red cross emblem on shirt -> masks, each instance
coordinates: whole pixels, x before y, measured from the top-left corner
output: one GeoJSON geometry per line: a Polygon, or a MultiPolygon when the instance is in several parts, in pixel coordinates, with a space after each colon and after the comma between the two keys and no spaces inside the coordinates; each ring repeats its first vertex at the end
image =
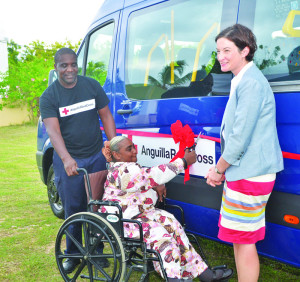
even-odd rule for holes
{"type": "Polygon", "coordinates": [[[65,107],[64,110],[61,112],[64,113],[66,116],[68,114],[69,110],[68,111],[65,107]]]}

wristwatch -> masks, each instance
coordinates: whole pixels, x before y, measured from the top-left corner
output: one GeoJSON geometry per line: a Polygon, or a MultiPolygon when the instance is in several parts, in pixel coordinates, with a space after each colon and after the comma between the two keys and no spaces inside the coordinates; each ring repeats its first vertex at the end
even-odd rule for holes
{"type": "Polygon", "coordinates": [[[216,173],[222,175],[224,173],[221,173],[218,169],[216,165],[215,168],[216,169],[214,169],[216,173]]]}

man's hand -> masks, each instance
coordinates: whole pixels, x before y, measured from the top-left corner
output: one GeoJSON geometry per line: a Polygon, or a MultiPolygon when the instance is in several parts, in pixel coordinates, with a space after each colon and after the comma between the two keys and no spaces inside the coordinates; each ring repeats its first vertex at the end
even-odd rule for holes
{"type": "Polygon", "coordinates": [[[78,175],[77,169],[78,167],[76,161],[71,157],[70,157],[65,160],[63,160],[64,168],[68,176],[71,176],[78,175]]]}
{"type": "Polygon", "coordinates": [[[154,189],[157,193],[159,198],[159,202],[163,202],[163,197],[166,197],[166,189],[165,185],[158,185],[160,186],[153,187],[153,191],[154,189]]]}

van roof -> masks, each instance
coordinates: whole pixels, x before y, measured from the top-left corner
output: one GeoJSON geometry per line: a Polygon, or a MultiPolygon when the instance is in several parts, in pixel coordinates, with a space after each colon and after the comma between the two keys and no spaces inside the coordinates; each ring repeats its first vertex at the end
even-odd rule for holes
{"type": "Polygon", "coordinates": [[[101,7],[99,9],[91,24],[90,25],[89,30],[90,30],[96,26],[97,21],[117,11],[122,9],[124,6],[124,0],[117,0],[119,1],[111,0],[105,0],[101,7]]]}
{"type": "Polygon", "coordinates": [[[99,9],[91,24],[90,25],[89,30],[90,30],[96,26],[97,21],[117,11],[129,6],[142,2],[146,1],[148,0],[117,0],[119,1],[113,0],[105,0],[101,7],[99,9]]]}

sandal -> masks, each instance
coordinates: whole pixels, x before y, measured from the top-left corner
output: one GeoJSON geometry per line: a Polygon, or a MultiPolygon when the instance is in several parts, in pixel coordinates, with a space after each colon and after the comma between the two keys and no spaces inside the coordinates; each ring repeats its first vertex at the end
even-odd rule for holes
{"type": "Polygon", "coordinates": [[[233,274],[233,270],[229,268],[230,269],[215,269],[213,270],[213,274],[212,281],[221,281],[229,279],[233,274]]]}

